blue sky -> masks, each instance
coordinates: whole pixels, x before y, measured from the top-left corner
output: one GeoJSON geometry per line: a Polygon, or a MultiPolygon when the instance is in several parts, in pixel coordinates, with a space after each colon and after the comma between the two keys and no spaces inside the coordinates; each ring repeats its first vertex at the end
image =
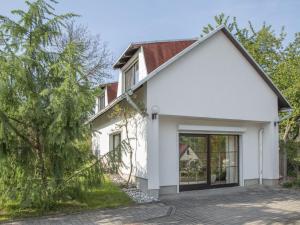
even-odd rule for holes
{"type": "MultiPolygon", "coordinates": [[[[208,23],[213,22],[213,16],[222,12],[228,15],[237,17],[238,21],[241,25],[245,25],[250,19],[256,27],[261,25],[263,21],[273,25],[274,29],[279,32],[281,27],[285,26],[288,33],[288,40],[292,40],[295,32],[300,32],[300,0],[125,0],[60,0],[56,7],[58,12],[73,12],[81,15],[78,22],[88,26],[92,34],[100,34],[103,40],[107,42],[110,49],[114,57],[117,58],[131,42],[138,41],[185,38],[196,37],[200,35],[201,28],[208,23]]],[[[0,14],[8,15],[11,9],[24,7],[24,0],[0,0],[0,14]]]]}

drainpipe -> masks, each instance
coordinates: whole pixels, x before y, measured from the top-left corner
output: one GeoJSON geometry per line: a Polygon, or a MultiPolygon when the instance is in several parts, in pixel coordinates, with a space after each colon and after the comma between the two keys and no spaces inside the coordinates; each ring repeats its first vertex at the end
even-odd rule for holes
{"type": "Polygon", "coordinates": [[[263,183],[263,134],[264,130],[262,127],[259,131],[259,184],[262,185],[263,183]]]}
{"type": "Polygon", "coordinates": [[[131,97],[133,93],[133,92],[134,91],[130,90],[124,93],[127,101],[137,112],[143,116],[147,116],[147,113],[143,112],[132,99],[131,97]]]}

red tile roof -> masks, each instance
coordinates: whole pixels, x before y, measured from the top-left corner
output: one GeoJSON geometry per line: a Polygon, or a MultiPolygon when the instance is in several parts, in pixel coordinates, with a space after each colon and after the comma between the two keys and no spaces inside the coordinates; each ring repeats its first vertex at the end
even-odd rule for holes
{"type": "Polygon", "coordinates": [[[195,42],[196,42],[196,39],[186,40],[164,41],[154,42],[136,43],[129,46],[129,47],[117,62],[114,66],[114,68],[119,68],[123,67],[126,63],[140,47],[144,47],[143,48],[148,75],[150,73],[161,65],[180,52],[195,42]]]}
{"type": "Polygon", "coordinates": [[[184,49],[189,46],[197,40],[190,40],[188,41],[181,41],[167,42],[163,42],[144,44],[142,45],[147,69],[147,72],[150,73],[158,67],[183,50],[184,49]]]}
{"type": "Polygon", "coordinates": [[[189,146],[186,144],[184,144],[180,143],[179,146],[179,153],[181,158],[182,156],[188,148],[189,146]]]}

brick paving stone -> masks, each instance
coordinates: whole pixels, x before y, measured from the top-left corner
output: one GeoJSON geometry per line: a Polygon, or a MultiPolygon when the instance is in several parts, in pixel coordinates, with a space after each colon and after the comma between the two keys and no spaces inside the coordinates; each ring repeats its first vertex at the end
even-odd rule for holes
{"type": "Polygon", "coordinates": [[[283,189],[278,187],[270,187],[257,186],[253,187],[238,187],[185,192],[175,195],[162,197],[161,201],[167,205],[173,205],[176,209],[176,213],[172,216],[149,220],[146,224],[156,225],[163,224],[170,224],[175,225],[180,224],[187,225],[194,224],[231,225],[245,224],[250,225],[272,224],[276,225],[289,224],[300,224],[300,191],[283,189]]]}

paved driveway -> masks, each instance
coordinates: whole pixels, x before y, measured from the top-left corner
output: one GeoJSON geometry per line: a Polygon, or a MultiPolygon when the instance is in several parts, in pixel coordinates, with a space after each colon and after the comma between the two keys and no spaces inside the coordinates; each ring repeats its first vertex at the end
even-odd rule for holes
{"type": "Polygon", "coordinates": [[[208,190],[185,192],[175,195],[163,197],[160,203],[151,204],[111,210],[102,210],[86,213],[64,216],[60,216],[47,218],[33,219],[11,223],[15,225],[44,224],[82,225],[85,224],[93,225],[98,224],[150,224],[148,225],[167,224],[173,225],[182,224],[253,224],[300,224],[300,191],[291,191],[278,188],[256,187],[247,188],[239,187],[234,188],[212,189],[208,190]]]}
{"type": "Polygon", "coordinates": [[[227,224],[300,224],[300,191],[294,191],[277,188],[263,187],[253,187],[249,188],[235,187],[233,188],[213,189],[202,191],[184,192],[174,196],[166,196],[161,200],[166,204],[176,206],[176,211],[171,216],[152,220],[147,222],[147,224],[227,224]]]}

